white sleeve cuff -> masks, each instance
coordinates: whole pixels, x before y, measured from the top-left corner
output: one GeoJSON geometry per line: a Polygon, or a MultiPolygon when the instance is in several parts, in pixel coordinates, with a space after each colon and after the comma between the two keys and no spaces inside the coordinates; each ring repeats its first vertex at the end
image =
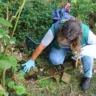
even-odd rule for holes
{"type": "Polygon", "coordinates": [[[88,41],[87,43],[91,45],[95,45],[96,43],[96,35],[90,30],[89,29],[88,41]]]}
{"type": "Polygon", "coordinates": [[[47,47],[52,41],[54,38],[53,34],[51,30],[50,28],[43,38],[41,42],[43,45],[47,47]]]}

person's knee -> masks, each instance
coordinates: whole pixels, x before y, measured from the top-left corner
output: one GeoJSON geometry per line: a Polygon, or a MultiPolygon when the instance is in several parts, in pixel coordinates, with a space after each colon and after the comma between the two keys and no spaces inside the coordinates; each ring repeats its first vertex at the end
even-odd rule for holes
{"type": "Polygon", "coordinates": [[[89,65],[93,64],[93,62],[88,60],[86,60],[86,61],[82,63],[89,65]]]}
{"type": "Polygon", "coordinates": [[[64,59],[58,58],[50,58],[52,64],[55,65],[63,64],[64,59]]]}
{"type": "Polygon", "coordinates": [[[82,59],[82,63],[85,64],[89,65],[93,65],[94,61],[94,59],[88,56],[86,56],[82,59]]]}

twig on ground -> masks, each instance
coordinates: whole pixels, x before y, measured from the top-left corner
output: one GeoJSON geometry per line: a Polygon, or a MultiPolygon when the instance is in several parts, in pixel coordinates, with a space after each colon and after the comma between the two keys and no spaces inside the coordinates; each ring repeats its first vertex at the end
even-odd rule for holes
{"type": "Polygon", "coordinates": [[[72,90],[72,85],[70,85],[70,96],[72,96],[73,91],[72,90]]]}

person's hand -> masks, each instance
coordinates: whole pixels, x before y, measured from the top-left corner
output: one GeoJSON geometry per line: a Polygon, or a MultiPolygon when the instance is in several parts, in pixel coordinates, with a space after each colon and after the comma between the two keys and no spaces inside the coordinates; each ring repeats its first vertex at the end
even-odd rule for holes
{"type": "Polygon", "coordinates": [[[28,71],[32,68],[35,68],[35,62],[34,61],[30,59],[31,60],[28,60],[25,64],[21,65],[24,66],[24,70],[23,68],[24,72],[30,72],[28,71]]]}

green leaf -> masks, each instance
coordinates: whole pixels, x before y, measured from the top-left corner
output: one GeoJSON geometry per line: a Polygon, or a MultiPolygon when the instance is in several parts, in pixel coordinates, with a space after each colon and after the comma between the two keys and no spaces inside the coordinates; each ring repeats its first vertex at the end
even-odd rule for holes
{"type": "Polygon", "coordinates": [[[5,91],[0,91],[0,96],[3,96],[7,93],[5,91]]]}
{"type": "Polygon", "coordinates": [[[8,93],[4,90],[0,90],[0,96],[8,96],[8,93]]]}
{"type": "Polygon", "coordinates": [[[0,28],[0,34],[4,36],[8,34],[8,30],[4,28],[0,28]]]}
{"type": "Polygon", "coordinates": [[[78,0],[71,0],[71,2],[74,2],[76,4],[78,0]]]}
{"type": "Polygon", "coordinates": [[[10,81],[8,84],[8,85],[10,88],[15,90],[18,95],[21,95],[26,93],[26,89],[23,85],[22,83],[18,83],[18,85],[16,85],[14,81],[10,81]]]}
{"type": "Polygon", "coordinates": [[[0,0],[0,6],[2,6],[7,5],[5,3],[0,0]]]}
{"type": "Polygon", "coordinates": [[[10,44],[15,44],[16,40],[16,39],[17,38],[13,37],[11,38],[10,39],[10,44]]]}
{"type": "Polygon", "coordinates": [[[8,36],[4,36],[4,44],[6,45],[10,45],[10,38],[8,36]]]}
{"type": "Polygon", "coordinates": [[[17,61],[15,57],[10,56],[6,56],[5,58],[4,56],[4,59],[9,61],[11,66],[14,67],[18,66],[17,65],[17,61]]]}
{"type": "Polygon", "coordinates": [[[4,19],[5,18],[0,18],[0,24],[8,27],[12,27],[11,23],[4,19]]]}
{"type": "Polygon", "coordinates": [[[77,3],[78,0],[74,0],[74,3],[77,3]]]}
{"type": "Polygon", "coordinates": [[[0,53],[0,58],[1,60],[4,56],[4,54],[2,53],[0,53]]]}
{"type": "Polygon", "coordinates": [[[8,87],[13,88],[14,88],[15,85],[13,84],[15,84],[14,81],[10,81],[8,84],[8,87]]]}
{"type": "Polygon", "coordinates": [[[24,80],[25,72],[24,71],[20,71],[16,76],[17,78],[22,79],[24,80]]]}
{"type": "Polygon", "coordinates": [[[0,70],[3,70],[4,68],[8,69],[11,68],[11,65],[9,61],[7,60],[0,60],[0,70]]]}
{"type": "Polygon", "coordinates": [[[15,86],[16,93],[19,95],[25,94],[26,92],[26,88],[22,85],[19,85],[15,86]]]}
{"type": "Polygon", "coordinates": [[[17,61],[14,57],[10,56],[5,56],[1,55],[4,57],[1,57],[0,64],[0,70],[3,70],[4,68],[8,69],[12,67],[16,67],[17,63],[17,61]]]}

